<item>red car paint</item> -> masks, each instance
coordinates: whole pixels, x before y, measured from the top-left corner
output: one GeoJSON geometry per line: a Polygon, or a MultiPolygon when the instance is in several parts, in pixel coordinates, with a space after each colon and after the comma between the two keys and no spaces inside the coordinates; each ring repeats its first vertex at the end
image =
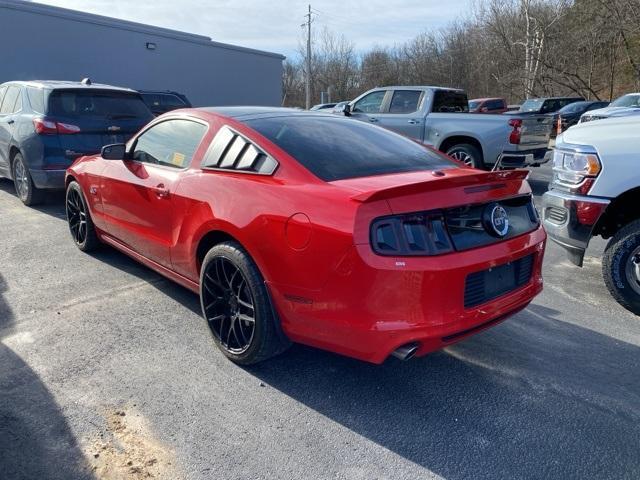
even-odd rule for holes
{"type": "Polygon", "coordinates": [[[186,171],[129,160],[105,160],[98,155],[80,158],[67,170],[67,183],[73,179],[80,183],[100,239],[194,292],[199,292],[199,270],[198,245],[210,232],[219,232],[238,241],[252,257],[266,281],[284,332],[291,340],[375,363],[381,363],[398,347],[412,341],[419,344],[418,356],[436,350],[501,321],[525,307],[542,289],[541,268],[546,236],[542,227],[520,236],[478,248],[429,257],[394,257],[377,255],[370,246],[369,229],[373,218],[396,213],[482,203],[531,193],[522,171],[484,173],[474,169],[458,168],[366,177],[327,182],[318,179],[287,153],[243,123],[210,110],[191,109],[172,112],[157,118],[151,125],[169,118],[192,118],[206,123],[209,128],[186,171]],[[279,167],[272,176],[200,169],[200,163],[215,134],[224,125],[234,128],[279,162],[279,167]],[[463,303],[465,278],[470,274],[513,261],[529,254],[534,254],[533,273],[526,285],[476,307],[465,310],[463,303]]]}

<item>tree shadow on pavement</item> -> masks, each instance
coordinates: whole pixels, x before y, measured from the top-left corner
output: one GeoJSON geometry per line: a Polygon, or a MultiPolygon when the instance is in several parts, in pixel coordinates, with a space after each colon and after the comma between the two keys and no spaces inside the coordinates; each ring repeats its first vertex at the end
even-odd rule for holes
{"type": "Polygon", "coordinates": [[[287,395],[358,434],[447,479],[522,478],[637,478],[640,473],[640,385],[638,374],[640,351],[638,347],[557,319],[558,311],[534,305],[505,323],[442,352],[404,363],[391,359],[379,367],[297,345],[281,356],[249,369],[251,373],[287,395]]]}
{"type": "Polygon", "coordinates": [[[88,466],[62,411],[51,394],[35,372],[11,349],[2,340],[13,334],[13,324],[14,320],[11,309],[5,298],[7,287],[0,274],[0,479],[51,479],[70,480],[93,478],[88,466]]]}

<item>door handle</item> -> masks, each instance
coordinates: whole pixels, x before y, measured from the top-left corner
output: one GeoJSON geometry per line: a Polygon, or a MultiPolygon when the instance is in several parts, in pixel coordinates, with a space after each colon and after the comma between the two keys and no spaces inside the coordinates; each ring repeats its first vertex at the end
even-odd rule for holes
{"type": "Polygon", "coordinates": [[[409,121],[408,119],[408,123],[413,125],[421,123],[419,122],[421,121],[414,119],[410,119],[409,121]]]}
{"type": "Polygon", "coordinates": [[[169,195],[169,189],[167,189],[163,183],[161,183],[154,187],[153,188],[153,189],[155,193],[158,198],[167,198],[169,195]]]}
{"type": "Polygon", "coordinates": [[[10,119],[6,122],[10,125],[15,123],[15,120],[11,119],[10,119]]]}
{"type": "Polygon", "coordinates": [[[378,118],[373,117],[369,117],[369,121],[373,123],[375,123],[379,121],[378,118]]]}

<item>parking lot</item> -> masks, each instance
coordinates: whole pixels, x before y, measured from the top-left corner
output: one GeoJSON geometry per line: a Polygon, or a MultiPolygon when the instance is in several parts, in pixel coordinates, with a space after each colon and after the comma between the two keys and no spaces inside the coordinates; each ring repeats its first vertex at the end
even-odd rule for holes
{"type": "MultiPolygon", "coordinates": [[[[301,346],[259,366],[243,369],[226,360],[214,346],[196,296],[108,247],[93,255],[82,254],[69,239],[62,196],[54,195],[45,206],[26,209],[14,195],[13,183],[0,179],[0,469],[0,478],[207,478],[244,479],[343,478],[347,479],[422,478],[468,479],[491,478],[639,478],[640,472],[640,320],[617,304],[607,292],[601,278],[599,258],[606,242],[595,240],[582,270],[571,266],[558,246],[549,243],[545,260],[545,291],[524,311],[499,326],[438,353],[403,363],[392,358],[380,367],[301,346]]],[[[537,196],[545,190],[551,171],[546,167],[533,171],[531,182],[537,196]]]]}

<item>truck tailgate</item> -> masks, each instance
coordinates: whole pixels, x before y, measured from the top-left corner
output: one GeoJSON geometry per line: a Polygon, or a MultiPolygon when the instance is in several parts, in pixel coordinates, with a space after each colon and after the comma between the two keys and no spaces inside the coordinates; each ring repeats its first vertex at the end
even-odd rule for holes
{"type": "Polygon", "coordinates": [[[544,115],[532,115],[514,116],[511,118],[520,118],[522,121],[520,148],[523,149],[527,149],[546,148],[548,145],[553,126],[553,120],[552,116],[544,115]]]}

